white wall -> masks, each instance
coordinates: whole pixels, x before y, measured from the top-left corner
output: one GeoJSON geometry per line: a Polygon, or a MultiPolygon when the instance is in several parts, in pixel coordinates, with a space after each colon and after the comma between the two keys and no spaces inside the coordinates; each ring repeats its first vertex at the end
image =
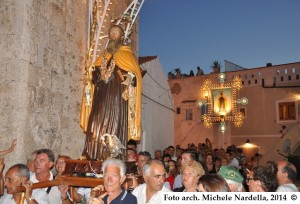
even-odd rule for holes
{"type": "Polygon", "coordinates": [[[142,108],[142,125],[143,133],[142,138],[138,147],[139,151],[149,151],[154,158],[154,152],[157,148],[162,150],[170,145],[174,145],[174,124],[173,99],[171,94],[169,85],[167,81],[158,58],[153,60],[145,63],[141,65],[142,69],[147,71],[143,78],[143,85],[142,108]]]}

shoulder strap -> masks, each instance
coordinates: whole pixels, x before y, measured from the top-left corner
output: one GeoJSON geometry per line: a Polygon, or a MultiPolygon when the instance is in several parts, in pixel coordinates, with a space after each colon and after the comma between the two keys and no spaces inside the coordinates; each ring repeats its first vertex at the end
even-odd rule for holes
{"type": "MultiPolygon", "coordinates": [[[[49,186],[46,191],[47,193],[48,195],[51,190],[52,186],[49,186]]],[[[55,178],[55,176],[53,176],[53,181],[55,178]]]]}
{"type": "Polygon", "coordinates": [[[52,186],[49,186],[46,191],[47,193],[48,195],[51,190],[52,186]]]}

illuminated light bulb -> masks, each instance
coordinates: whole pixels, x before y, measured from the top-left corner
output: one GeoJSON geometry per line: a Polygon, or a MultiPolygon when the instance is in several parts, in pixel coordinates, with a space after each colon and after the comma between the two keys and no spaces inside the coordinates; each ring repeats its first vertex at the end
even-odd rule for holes
{"type": "Polygon", "coordinates": [[[220,79],[220,83],[224,83],[226,78],[226,74],[225,73],[220,73],[218,76],[219,81],[220,79]]]}
{"type": "Polygon", "coordinates": [[[224,134],[226,132],[227,126],[226,128],[226,123],[225,122],[221,122],[220,127],[220,131],[224,134]]]}
{"type": "Polygon", "coordinates": [[[240,99],[237,99],[237,103],[239,104],[246,105],[248,104],[248,99],[245,97],[244,97],[240,99]]]}
{"type": "Polygon", "coordinates": [[[200,100],[197,101],[197,106],[200,107],[201,107],[207,104],[206,101],[200,100]]]}
{"type": "Polygon", "coordinates": [[[245,97],[244,96],[241,100],[241,104],[243,105],[247,105],[248,103],[248,99],[245,97]]]}

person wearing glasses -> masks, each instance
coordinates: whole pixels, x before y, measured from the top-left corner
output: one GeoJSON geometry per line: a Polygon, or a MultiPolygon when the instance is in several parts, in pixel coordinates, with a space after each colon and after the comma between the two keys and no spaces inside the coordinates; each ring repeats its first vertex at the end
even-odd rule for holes
{"type": "Polygon", "coordinates": [[[166,171],[164,166],[161,161],[155,160],[151,160],[151,161],[144,165],[143,168],[143,176],[145,183],[140,185],[133,190],[132,194],[136,196],[138,204],[158,204],[162,203],[163,192],[171,192],[171,190],[170,190],[164,186],[164,184],[166,176],[166,171]]]}
{"type": "Polygon", "coordinates": [[[49,204],[49,202],[47,194],[43,189],[37,189],[33,190],[32,187],[32,182],[29,181],[30,175],[30,174],[29,170],[27,166],[23,164],[16,164],[11,167],[10,167],[6,173],[4,178],[5,182],[6,194],[0,198],[0,204],[11,204],[20,203],[22,200],[22,192],[17,192],[17,188],[21,186],[24,186],[26,190],[25,192],[24,201],[25,204],[49,204]]]}
{"type": "Polygon", "coordinates": [[[276,175],[273,171],[269,166],[255,166],[252,171],[250,171],[247,177],[247,183],[249,187],[249,191],[252,192],[275,192],[278,186],[276,175]]]}

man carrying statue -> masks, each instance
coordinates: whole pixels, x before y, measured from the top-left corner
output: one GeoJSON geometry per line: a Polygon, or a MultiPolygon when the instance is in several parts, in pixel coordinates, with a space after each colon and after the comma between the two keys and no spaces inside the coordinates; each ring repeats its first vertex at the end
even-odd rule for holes
{"type": "Polygon", "coordinates": [[[91,111],[87,123],[85,123],[84,112],[84,103],[81,112],[81,126],[86,134],[86,138],[83,155],[90,159],[105,160],[112,153],[111,147],[119,140],[120,144],[125,144],[130,139],[139,140],[141,132],[141,103],[142,81],[141,70],[138,64],[137,60],[129,46],[124,45],[124,30],[119,25],[114,25],[108,30],[109,40],[107,47],[101,55],[97,58],[92,67],[92,78],[93,90],[91,111]],[[107,138],[109,136],[112,138],[107,138]]]}

